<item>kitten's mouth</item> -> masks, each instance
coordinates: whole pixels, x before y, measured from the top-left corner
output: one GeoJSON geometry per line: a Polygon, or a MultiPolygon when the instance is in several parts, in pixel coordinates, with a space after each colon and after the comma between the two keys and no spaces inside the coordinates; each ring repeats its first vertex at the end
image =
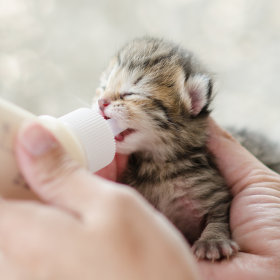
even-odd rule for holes
{"type": "Polygon", "coordinates": [[[125,137],[135,132],[135,131],[136,130],[132,129],[129,128],[125,130],[119,134],[115,136],[115,140],[118,142],[120,142],[124,141],[125,137]]]}
{"type": "Polygon", "coordinates": [[[104,119],[107,120],[112,119],[110,117],[106,116],[106,115],[103,110],[99,110],[99,112],[104,119]]]}
{"type": "MultiPolygon", "coordinates": [[[[115,139],[117,142],[121,142],[124,141],[125,137],[135,132],[135,129],[128,128],[126,129],[120,133],[116,135],[115,134],[115,139]]],[[[102,116],[105,120],[107,120],[111,119],[110,117],[106,116],[106,114],[102,111],[100,112],[102,116]]]]}

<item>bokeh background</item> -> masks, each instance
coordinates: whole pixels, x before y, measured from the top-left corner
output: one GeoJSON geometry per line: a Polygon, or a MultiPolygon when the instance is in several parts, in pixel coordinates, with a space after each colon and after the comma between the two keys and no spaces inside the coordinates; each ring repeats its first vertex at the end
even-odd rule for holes
{"type": "Polygon", "coordinates": [[[233,125],[239,127],[247,127],[264,133],[280,143],[280,92],[279,88],[280,62],[280,0],[121,0],[0,0],[0,96],[12,101],[37,114],[49,114],[59,116],[78,107],[89,105],[99,81],[99,76],[111,57],[119,47],[132,38],[144,35],[152,35],[171,39],[194,51],[211,71],[215,73],[217,84],[217,95],[213,106],[215,119],[223,125],[233,125]]]}

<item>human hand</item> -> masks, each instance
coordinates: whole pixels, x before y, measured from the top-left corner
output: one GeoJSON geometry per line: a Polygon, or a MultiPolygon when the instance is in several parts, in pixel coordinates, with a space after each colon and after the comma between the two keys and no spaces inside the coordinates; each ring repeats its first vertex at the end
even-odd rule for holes
{"type": "Polygon", "coordinates": [[[21,131],[17,140],[16,151],[18,162],[22,172],[29,185],[45,204],[37,202],[0,200],[0,263],[1,279],[39,280],[44,279],[117,279],[198,279],[195,264],[189,250],[181,236],[164,217],[150,206],[131,188],[111,182],[90,174],[67,156],[55,138],[40,125],[35,123],[28,126],[21,131]]]}
{"type": "Polygon", "coordinates": [[[252,280],[267,280],[280,279],[280,176],[269,169],[261,163],[228,134],[215,124],[214,121],[210,120],[210,133],[209,148],[216,157],[218,166],[232,192],[234,197],[232,202],[230,216],[230,222],[233,239],[239,244],[241,251],[235,256],[232,259],[214,263],[203,261],[199,261],[199,267],[206,279],[221,280],[252,280]]]}
{"type": "Polygon", "coordinates": [[[116,154],[113,161],[108,165],[102,169],[96,172],[95,174],[100,176],[106,179],[110,180],[114,182],[118,182],[127,165],[128,155],[118,154],[116,154]]]}

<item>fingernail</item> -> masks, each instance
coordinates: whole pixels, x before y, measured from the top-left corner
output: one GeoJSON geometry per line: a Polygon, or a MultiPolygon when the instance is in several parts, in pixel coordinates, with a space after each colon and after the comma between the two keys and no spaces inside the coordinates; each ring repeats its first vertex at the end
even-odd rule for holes
{"type": "Polygon", "coordinates": [[[23,127],[19,134],[19,140],[20,142],[24,148],[30,155],[35,156],[41,156],[49,152],[49,151],[53,149],[57,146],[57,142],[54,136],[46,129],[41,125],[38,123],[30,123],[32,124],[28,124],[23,127]]]}

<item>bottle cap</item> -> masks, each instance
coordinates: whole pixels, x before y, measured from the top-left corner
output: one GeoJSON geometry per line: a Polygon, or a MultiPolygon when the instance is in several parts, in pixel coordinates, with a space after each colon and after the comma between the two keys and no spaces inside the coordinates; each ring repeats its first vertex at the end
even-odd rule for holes
{"type": "Polygon", "coordinates": [[[115,143],[113,129],[117,134],[121,132],[118,128],[116,122],[113,121],[109,122],[104,119],[97,111],[87,108],[81,108],[64,115],[58,119],[63,122],[69,126],[72,131],[76,136],[84,149],[85,155],[87,159],[90,171],[95,172],[109,164],[113,159],[115,155],[115,143]]]}

